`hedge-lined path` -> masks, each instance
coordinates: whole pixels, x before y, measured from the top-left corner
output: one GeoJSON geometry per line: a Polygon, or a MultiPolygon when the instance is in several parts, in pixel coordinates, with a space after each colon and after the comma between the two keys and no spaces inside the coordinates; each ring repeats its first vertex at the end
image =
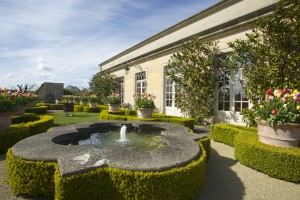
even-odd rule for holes
{"type": "MultiPolygon", "coordinates": [[[[207,165],[206,179],[203,189],[196,199],[205,200],[243,200],[241,199],[250,200],[299,200],[300,194],[300,184],[292,183],[271,178],[264,174],[240,164],[234,158],[234,148],[217,142],[211,141],[211,158],[207,165]]],[[[5,170],[5,155],[0,153],[0,200],[11,200],[30,199],[43,200],[50,199],[44,197],[28,198],[20,196],[14,196],[6,180],[7,178],[5,170]]]]}
{"type": "Polygon", "coordinates": [[[236,161],[234,155],[234,148],[230,146],[217,142],[211,141],[211,160],[207,163],[206,178],[203,189],[196,199],[211,200],[286,200],[300,200],[300,184],[297,184],[276,179],[245,166],[236,161]]]}

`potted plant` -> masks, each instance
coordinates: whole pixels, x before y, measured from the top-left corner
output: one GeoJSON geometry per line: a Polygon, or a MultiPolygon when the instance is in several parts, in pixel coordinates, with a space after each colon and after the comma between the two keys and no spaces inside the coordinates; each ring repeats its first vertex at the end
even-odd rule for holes
{"type": "Polygon", "coordinates": [[[141,93],[133,96],[135,99],[135,107],[137,108],[138,112],[138,117],[141,118],[151,118],[152,116],[153,109],[155,108],[154,100],[156,97],[152,94],[145,93],[141,93]]]}
{"type": "Polygon", "coordinates": [[[88,101],[88,97],[86,96],[80,96],[80,103],[82,106],[86,105],[88,101]]]}
{"type": "Polygon", "coordinates": [[[11,93],[11,92],[6,89],[1,89],[0,87],[0,131],[5,130],[9,128],[11,123],[11,118],[14,114],[14,111],[16,104],[15,100],[14,102],[14,97],[11,93]]]}
{"type": "Polygon", "coordinates": [[[92,95],[88,97],[89,108],[90,107],[96,107],[97,106],[98,98],[96,95],[92,95]]]}
{"type": "Polygon", "coordinates": [[[107,97],[107,101],[109,109],[109,111],[114,112],[114,111],[118,111],[120,107],[121,102],[121,98],[119,94],[113,93],[107,97]]]}
{"type": "Polygon", "coordinates": [[[298,90],[286,89],[278,89],[273,91],[271,88],[266,91],[266,100],[259,103],[254,112],[255,118],[258,126],[258,130],[259,140],[264,143],[278,146],[297,147],[299,143],[300,137],[300,93],[298,90]]]}
{"type": "Polygon", "coordinates": [[[73,102],[74,104],[78,104],[79,102],[79,98],[80,100],[79,96],[73,96],[73,102]]]}

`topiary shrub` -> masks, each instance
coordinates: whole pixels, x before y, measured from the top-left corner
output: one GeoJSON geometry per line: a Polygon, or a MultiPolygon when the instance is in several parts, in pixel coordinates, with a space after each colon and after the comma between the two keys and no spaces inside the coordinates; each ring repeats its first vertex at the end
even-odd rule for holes
{"type": "MultiPolygon", "coordinates": [[[[135,115],[131,116],[125,116],[124,113],[126,112],[120,109],[119,111],[115,112],[110,112],[107,110],[103,110],[100,114],[100,120],[125,120],[123,121],[130,120],[150,121],[166,122],[182,125],[192,130],[194,129],[194,120],[190,118],[185,118],[169,116],[162,114],[153,113],[153,117],[151,118],[139,118],[135,115]]],[[[133,112],[133,114],[137,114],[135,113],[133,112]]]]}
{"type": "Polygon", "coordinates": [[[46,106],[34,106],[30,108],[26,108],[25,111],[25,113],[34,113],[39,115],[43,114],[47,114],[48,107],[46,106]]]}
{"type": "Polygon", "coordinates": [[[15,157],[10,149],[7,154],[7,170],[9,183],[16,194],[22,194],[37,195],[41,194],[54,197],[61,200],[85,199],[88,197],[89,200],[98,199],[146,199],[169,200],[194,199],[204,184],[204,180],[206,163],[206,153],[203,147],[203,142],[207,144],[207,138],[206,141],[197,141],[202,151],[201,157],[184,166],[165,171],[159,172],[148,172],[130,171],[108,167],[98,168],[88,172],[67,177],[61,177],[57,163],[35,161],[37,162],[29,161],[15,157]]]}
{"type": "Polygon", "coordinates": [[[47,105],[48,109],[49,110],[63,110],[63,104],[49,104],[47,105]]]}
{"type": "Polygon", "coordinates": [[[6,151],[19,141],[30,136],[44,132],[46,132],[53,124],[53,116],[46,115],[42,115],[40,116],[36,116],[36,121],[34,121],[26,123],[12,124],[9,129],[2,131],[0,131],[0,153],[6,153],[6,151]]]}
{"type": "Polygon", "coordinates": [[[262,172],[272,177],[289,181],[296,182],[300,182],[300,148],[290,148],[278,147],[270,145],[264,144],[258,141],[258,135],[248,131],[244,131],[236,136],[235,141],[235,157],[240,163],[262,172]]]}
{"type": "Polygon", "coordinates": [[[84,110],[84,106],[78,105],[74,105],[74,112],[83,112],[84,110]]]}
{"type": "Polygon", "coordinates": [[[84,108],[84,112],[88,112],[99,113],[100,111],[101,110],[97,107],[91,107],[85,106],[84,108]]]}
{"type": "Polygon", "coordinates": [[[214,141],[220,142],[231,146],[234,146],[234,140],[236,136],[244,130],[249,131],[250,131],[254,134],[256,134],[257,130],[257,128],[240,126],[238,125],[225,124],[221,123],[222,124],[215,124],[212,126],[211,137],[214,141]]]}
{"type": "Polygon", "coordinates": [[[11,124],[15,124],[26,123],[34,121],[39,119],[40,118],[33,113],[24,113],[24,115],[22,116],[13,116],[11,122],[11,124]]]}
{"type": "Polygon", "coordinates": [[[11,149],[7,151],[6,160],[6,169],[8,177],[8,181],[12,189],[15,194],[25,194],[33,196],[41,195],[50,196],[54,196],[54,179],[53,179],[55,171],[58,170],[57,163],[49,162],[35,161],[37,162],[24,160],[20,158],[14,156],[11,149]]]}

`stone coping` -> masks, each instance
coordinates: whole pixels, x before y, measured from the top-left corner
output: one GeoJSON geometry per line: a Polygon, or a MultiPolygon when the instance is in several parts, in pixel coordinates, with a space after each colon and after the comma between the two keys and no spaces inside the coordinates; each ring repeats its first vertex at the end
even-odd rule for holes
{"type": "Polygon", "coordinates": [[[71,125],[51,128],[50,132],[43,133],[24,139],[13,146],[12,151],[14,155],[26,160],[35,161],[57,162],[59,167],[62,178],[68,176],[89,171],[96,168],[110,166],[108,167],[134,171],[163,171],[178,167],[183,166],[198,158],[201,153],[199,146],[195,141],[204,136],[198,134],[190,133],[186,127],[175,124],[160,122],[128,121],[98,121],[96,122],[87,122],[71,125]],[[90,145],[67,145],[74,141],[87,136],[92,129],[98,129],[112,127],[121,127],[122,125],[131,126],[139,128],[161,128],[162,140],[166,145],[162,148],[150,151],[140,151],[127,149],[121,146],[108,149],[100,149],[90,145]]]}

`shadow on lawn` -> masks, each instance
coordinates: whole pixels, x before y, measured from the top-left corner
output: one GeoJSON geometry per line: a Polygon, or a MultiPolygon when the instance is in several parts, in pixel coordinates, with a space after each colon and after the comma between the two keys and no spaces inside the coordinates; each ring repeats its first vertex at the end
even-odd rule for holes
{"type": "Polygon", "coordinates": [[[237,175],[230,167],[236,164],[238,162],[232,159],[220,156],[215,149],[211,148],[211,157],[208,163],[207,162],[205,181],[204,186],[202,190],[198,195],[196,199],[199,200],[239,200],[243,199],[245,193],[245,189],[244,185],[241,181],[237,175]]]}

